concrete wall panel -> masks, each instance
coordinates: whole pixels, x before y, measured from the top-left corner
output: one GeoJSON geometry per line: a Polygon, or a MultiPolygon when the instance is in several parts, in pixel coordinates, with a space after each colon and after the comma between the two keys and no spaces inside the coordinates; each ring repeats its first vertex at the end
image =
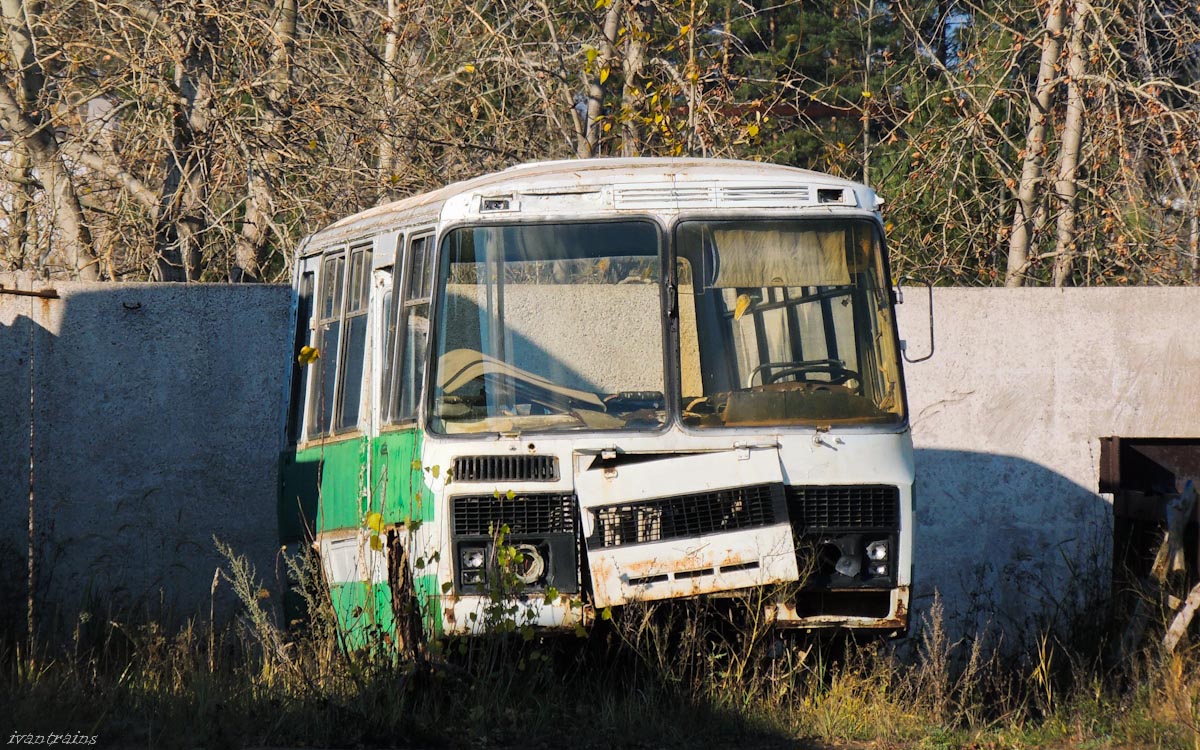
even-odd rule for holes
{"type": "MultiPolygon", "coordinates": [[[[3,424],[4,534],[25,552],[28,490],[10,470],[28,462],[29,371],[19,345],[34,329],[35,528],[39,619],[46,627],[67,626],[83,604],[113,605],[116,610],[140,609],[180,617],[207,612],[214,572],[220,563],[213,536],[247,556],[272,583],[277,546],[276,478],[284,379],[289,353],[290,290],[283,287],[144,284],[56,284],[59,300],[36,300],[31,315],[29,298],[0,295],[0,316],[8,345],[0,359],[0,378],[14,398],[2,408],[17,415],[3,424]]],[[[228,584],[220,585],[217,609],[229,612],[228,584]]]]}
{"type": "MultiPolygon", "coordinates": [[[[964,625],[987,620],[1028,633],[1047,623],[1063,624],[1090,595],[1107,591],[1111,562],[1111,498],[1097,494],[1101,437],[1200,437],[1200,399],[1194,386],[1200,376],[1200,339],[1196,334],[1196,311],[1200,306],[1200,288],[1084,289],[935,289],[936,352],[929,361],[906,366],[918,475],[918,522],[915,553],[917,607],[927,606],[936,588],[964,625]]],[[[914,358],[928,352],[927,296],[924,289],[905,289],[906,303],[899,308],[899,328],[914,358]]]]}
{"type": "MultiPolygon", "coordinates": [[[[269,583],[275,580],[277,537],[275,502],[276,462],[289,341],[290,292],[270,286],[57,284],[58,302],[0,295],[0,385],[9,396],[0,401],[0,553],[2,613],[22,613],[29,490],[29,367],[34,366],[35,498],[42,620],[69,619],[86,598],[121,606],[164,605],[177,615],[207,612],[213,572],[220,563],[211,539],[215,535],[252,559],[269,583]]],[[[1096,491],[1101,436],[1200,437],[1200,352],[1195,321],[1200,289],[940,289],[935,292],[936,352],[931,360],[906,366],[918,472],[915,590],[918,616],[938,590],[961,627],[990,621],[1026,632],[1048,622],[1063,622],[1085,596],[1108,587],[1112,504],[1096,491]]],[[[898,319],[911,356],[927,352],[927,307],[924,289],[908,289],[898,319]]]]}

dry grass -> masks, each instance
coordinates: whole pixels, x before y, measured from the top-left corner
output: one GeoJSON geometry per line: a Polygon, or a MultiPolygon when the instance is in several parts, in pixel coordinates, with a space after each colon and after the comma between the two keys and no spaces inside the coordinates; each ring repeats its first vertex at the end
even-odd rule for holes
{"type": "Polygon", "coordinates": [[[228,578],[244,600],[244,617],[220,632],[194,620],[170,632],[150,620],[136,624],[116,611],[81,616],[69,648],[32,654],[10,645],[1,652],[0,734],[67,732],[98,736],[98,744],[154,747],[326,746],[610,747],[717,746],[988,748],[1172,748],[1200,750],[1200,654],[1196,648],[1168,657],[1147,650],[1133,664],[1105,664],[1100,644],[1066,644],[1047,632],[1030,650],[1006,649],[998,637],[952,640],[937,601],[906,643],[855,643],[847,638],[783,636],[747,613],[761,610],[756,601],[630,606],[582,640],[501,637],[440,644],[440,657],[423,661],[403,660],[384,647],[349,655],[340,647],[318,583],[301,564],[293,569],[312,612],[305,626],[282,632],[259,600],[253,574],[233,557],[228,578]]]}

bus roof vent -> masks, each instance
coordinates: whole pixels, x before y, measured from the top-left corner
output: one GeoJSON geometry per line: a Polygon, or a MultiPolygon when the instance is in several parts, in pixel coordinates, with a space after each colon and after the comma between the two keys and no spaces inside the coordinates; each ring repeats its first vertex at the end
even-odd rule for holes
{"type": "Polygon", "coordinates": [[[613,205],[619,209],[657,209],[706,208],[789,208],[812,204],[812,192],[808,185],[789,185],[773,186],[755,185],[711,186],[700,185],[664,187],[618,186],[613,189],[613,205]]]}
{"type": "Polygon", "coordinates": [[[476,482],[524,481],[557,481],[559,477],[558,464],[556,456],[538,455],[487,455],[483,456],[462,456],[454,458],[453,475],[455,481],[476,482]]]}
{"type": "Polygon", "coordinates": [[[687,207],[713,207],[716,203],[713,189],[705,186],[645,187],[626,187],[618,186],[613,189],[614,208],[622,209],[682,208],[687,207]]]}
{"type": "Polygon", "coordinates": [[[790,207],[809,203],[810,193],[808,186],[800,185],[798,186],[737,186],[721,188],[719,192],[720,206],[775,207],[790,207]]]}

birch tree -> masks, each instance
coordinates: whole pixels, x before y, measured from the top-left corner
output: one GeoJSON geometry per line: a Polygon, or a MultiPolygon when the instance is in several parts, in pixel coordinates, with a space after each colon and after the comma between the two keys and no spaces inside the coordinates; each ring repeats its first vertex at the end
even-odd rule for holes
{"type": "Polygon", "coordinates": [[[1041,50],[1034,91],[1027,99],[1028,123],[1023,149],[1020,153],[1022,168],[1016,192],[1011,232],[1009,238],[1005,284],[1011,287],[1025,284],[1030,252],[1038,211],[1039,187],[1042,181],[1048,122],[1051,118],[1059,77],[1058,68],[1068,0],[1049,0],[1044,11],[1044,29],[1038,42],[1041,50]]]}
{"type": "MultiPolygon", "coordinates": [[[[8,46],[8,64],[4,83],[0,87],[0,124],[14,139],[17,151],[11,174],[18,187],[15,242],[27,241],[33,190],[41,190],[49,199],[54,233],[34,263],[35,268],[44,268],[56,253],[61,254],[63,266],[82,280],[99,279],[99,268],[87,222],[68,166],[59,147],[52,110],[63,102],[55,102],[46,87],[47,75],[44,58],[38,54],[43,42],[38,33],[44,22],[42,4],[33,0],[3,0],[0,4],[8,46]]],[[[21,248],[10,246],[10,254],[23,255],[21,248]]]]}

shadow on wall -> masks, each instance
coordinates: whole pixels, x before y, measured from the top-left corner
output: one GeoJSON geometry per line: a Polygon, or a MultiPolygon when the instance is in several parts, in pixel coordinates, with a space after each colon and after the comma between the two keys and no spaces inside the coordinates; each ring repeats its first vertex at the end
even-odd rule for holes
{"type": "MultiPolygon", "coordinates": [[[[0,391],[6,395],[0,402],[0,485],[4,501],[0,503],[0,634],[16,640],[25,634],[28,586],[30,447],[30,418],[31,354],[46,350],[48,342],[54,336],[30,318],[54,302],[27,297],[0,297],[0,391]]],[[[45,539],[45,530],[35,527],[35,539],[45,539]]]]}
{"type": "MultiPolygon", "coordinates": [[[[38,300],[0,295],[0,327],[0,384],[9,393],[29,394],[32,372],[33,400],[14,399],[24,412],[5,403],[0,438],[6,495],[28,498],[29,426],[33,414],[33,484],[36,612],[39,630],[69,629],[81,608],[97,605],[117,611],[146,610],[171,620],[209,611],[214,574],[222,562],[213,543],[214,536],[246,555],[269,585],[274,584],[277,541],[275,482],[283,407],[283,382],[290,344],[287,340],[288,291],[274,287],[118,284],[61,286],[59,300],[38,300]],[[22,465],[27,469],[24,482],[11,470],[22,465]]],[[[4,580],[20,580],[22,600],[28,532],[28,503],[5,503],[1,543],[17,546],[22,572],[9,571],[11,556],[0,552],[4,580]]],[[[233,600],[221,582],[214,601],[219,614],[232,612],[233,600]]]]}
{"type": "Polygon", "coordinates": [[[1080,626],[1096,628],[1105,626],[1102,607],[1111,594],[1112,505],[1101,496],[1038,463],[1014,456],[939,449],[917,449],[915,453],[917,483],[915,494],[917,520],[914,537],[914,624],[922,621],[937,591],[941,596],[952,632],[967,636],[985,628],[998,629],[1022,642],[1047,629],[1062,631],[1080,626]]]}

